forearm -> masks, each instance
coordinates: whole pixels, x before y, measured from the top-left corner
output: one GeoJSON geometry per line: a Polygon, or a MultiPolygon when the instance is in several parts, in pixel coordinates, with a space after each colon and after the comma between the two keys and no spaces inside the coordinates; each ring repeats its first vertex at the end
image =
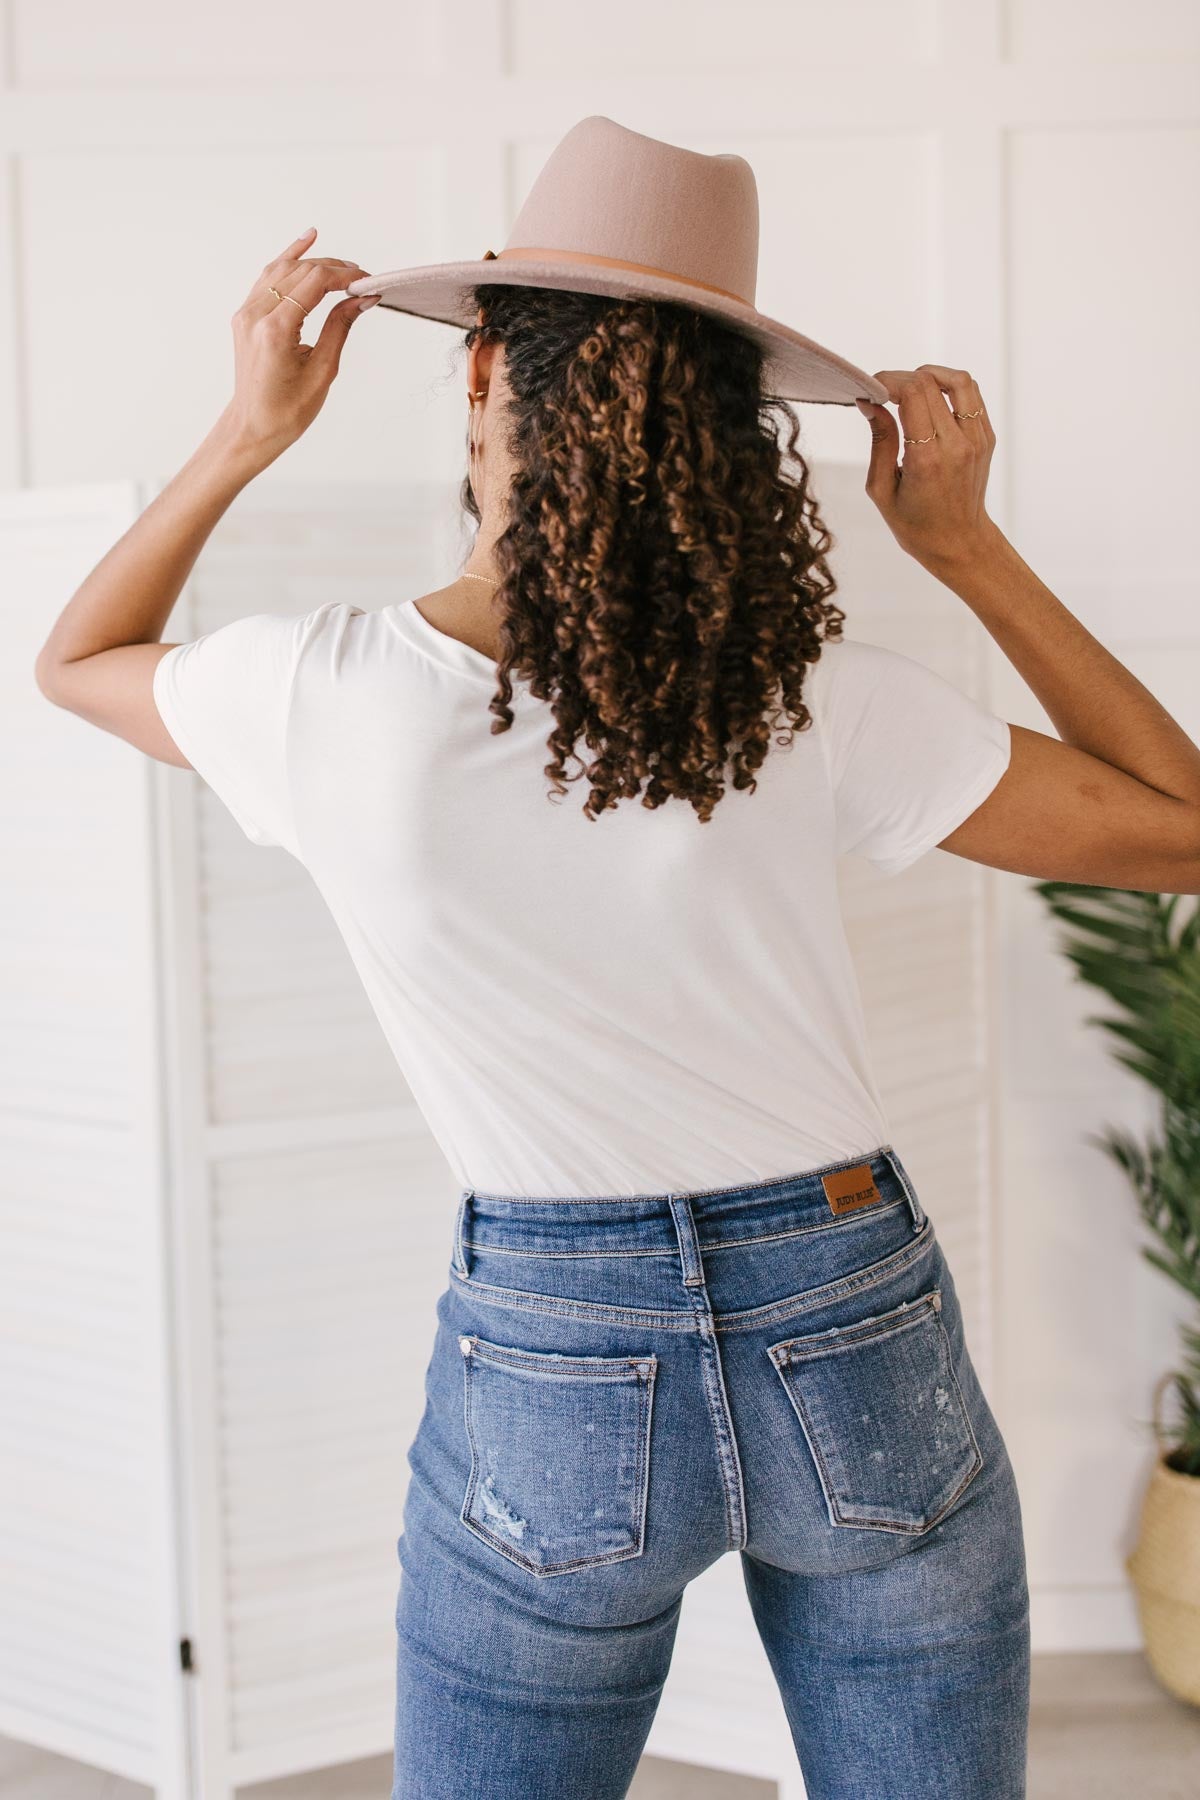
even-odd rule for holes
{"type": "Polygon", "coordinates": [[[930,569],[971,608],[1040,702],[1063,741],[1085,751],[1164,794],[1194,803],[1200,801],[1200,750],[1150,692],[1083,625],[1035,574],[999,529],[993,526],[970,554],[930,569]]]}
{"type": "Polygon", "coordinates": [[[189,460],[93,569],[59,616],[36,662],[40,679],[56,668],[120,646],[158,642],[174,605],[205,543],[233,500],[270,459],[248,448],[225,412],[189,460]]]}

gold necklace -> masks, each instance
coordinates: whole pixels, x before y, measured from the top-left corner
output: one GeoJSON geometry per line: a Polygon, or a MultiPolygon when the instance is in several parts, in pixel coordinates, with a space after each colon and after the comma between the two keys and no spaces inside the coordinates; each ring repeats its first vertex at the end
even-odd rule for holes
{"type": "Polygon", "coordinates": [[[467,571],[462,572],[462,578],[480,580],[488,583],[491,585],[500,585],[499,581],[493,578],[467,571]]]}

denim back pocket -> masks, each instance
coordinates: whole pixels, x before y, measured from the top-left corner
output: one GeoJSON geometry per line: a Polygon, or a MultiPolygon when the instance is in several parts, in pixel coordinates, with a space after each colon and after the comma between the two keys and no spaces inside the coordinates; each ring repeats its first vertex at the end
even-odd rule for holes
{"type": "Polygon", "coordinates": [[[471,1455],[470,1479],[459,1517],[486,1544],[535,1575],[548,1576],[639,1556],[643,1549],[649,1472],[650,1425],[657,1358],[653,1355],[608,1357],[549,1354],[501,1346],[472,1335],[460,1337],[465,1381],[465,1415],[471,1455]]]}
{"type": "Polygon", "coordinates": [[[941,1293],[936,1289],[889,1312],[814,1335],[793,1338],[770,1347],[769,1353],[803,1429],[816,1465],[833,1524],[912,1534],[928,1530],[946,1514],[982,1466],[982,1457],[953,1367],[948,1335],[941,1319],[941,1293]]]}

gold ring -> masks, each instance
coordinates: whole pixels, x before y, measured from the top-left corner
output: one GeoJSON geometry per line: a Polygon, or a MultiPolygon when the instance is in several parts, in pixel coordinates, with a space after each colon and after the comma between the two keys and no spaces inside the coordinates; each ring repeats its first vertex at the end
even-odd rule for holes
{"type": "Polygon", "coordinates": [[[982,407],[973,412],[965,413],[955,411],[953,416],[960,420],[968,420],[980,416],[984,410],[982,407]]]}
{"type": "Polygon", "coordinates": [[[289,295],[282,295],[272,286],[268,289],[278,301],[288,300],[295,305],[307,316],[309,310],[304,308],[302,304],[289,295]]]}
{"type": "Polygon", "coordinates": [[[932,441],[938,435],[935,429],[935,432],[926,437],[920,438],[904,437],[903,442],[906,444],[917,444],[932,441]]]}

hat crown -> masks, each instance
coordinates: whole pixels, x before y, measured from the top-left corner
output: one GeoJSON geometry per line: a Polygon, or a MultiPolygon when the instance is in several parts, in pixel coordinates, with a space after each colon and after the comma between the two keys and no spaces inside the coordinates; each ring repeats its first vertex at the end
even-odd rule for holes
{"type": "Polygon", "coordinates": [[[758,188],[751,165],[739,155],[698,153],[637,133],[600,114],[580,120],[557,144],[538,175],[516,217],[504,248],[508,253],[562,251],[633,263],[723,290],[755,306],[759,232],[758,188]]]}

